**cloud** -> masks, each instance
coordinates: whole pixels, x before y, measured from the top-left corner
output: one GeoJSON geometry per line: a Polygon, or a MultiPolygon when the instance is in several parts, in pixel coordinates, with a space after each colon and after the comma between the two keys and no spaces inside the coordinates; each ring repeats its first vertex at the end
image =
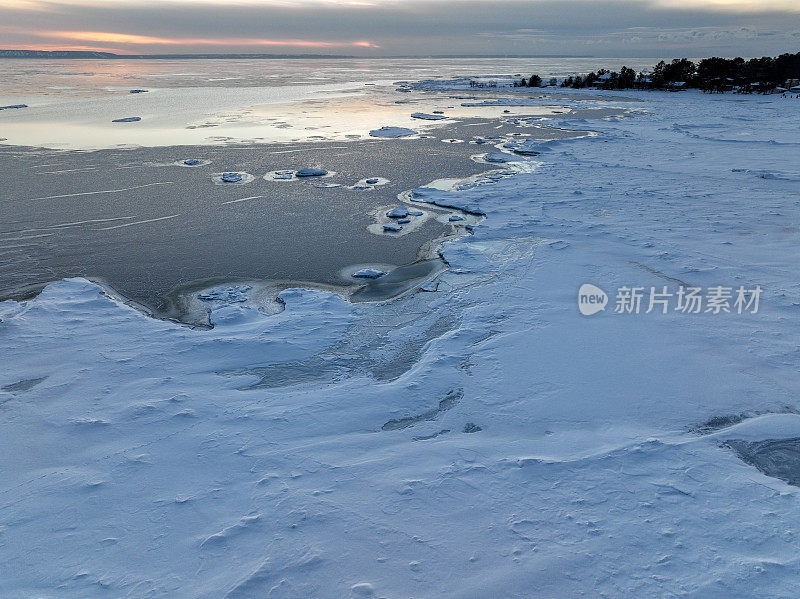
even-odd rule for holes
{"type": "Polygon", "coordinates": [[[749,55],[796,51],[799,2],[727,0],[210,0],[0,0],[0,47],[63,39],[65,44],[100,46],[138,53],[171,51],[178,52],[249,52],[258,47],[321,48],[336,53],[366,55],[475,54],[588,54],[611,56],[660,56],[682,51],[681,43],[688,43],[692,54],[749,55]]]}
{"type": "Polygon", "coordinates": [[[225,38],[199,38],[159,37],[131,34],[108,32],[82,31],[33,31],[29,34],[43,37],[58,38],[73,41],[103,42],[117,44],[124,44],[158,46],[162,45],[181,46],[266,46],[322,48],[357,47],[364,48],[377,48],[378,46],[368,41],[335,42],[288,39],[279,40],[275,39],[225,38]]]}

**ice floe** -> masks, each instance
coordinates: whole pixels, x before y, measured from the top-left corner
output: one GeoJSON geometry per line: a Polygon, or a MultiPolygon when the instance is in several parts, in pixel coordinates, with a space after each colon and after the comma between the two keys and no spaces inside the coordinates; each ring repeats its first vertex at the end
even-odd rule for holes
{"type": "Polygon", "coordinates": [[[199,294],[198,298],[204,301],[212,302],[233,303],[241,303],[247,301],[247,293],[253,288],[249,285],[239,285],[237,286],[230,286],[214,288],[199,294]]]}
{"type": "Polygon", "coordinates": [[[327,175],[328,171],[324,169],[318,168],[303,168],[298,170],[294,173],[295,177],[301,177],[299,178],[308,177],[321,177],[327,175]]]}
{"type": "MultiPolygon", "coordinates": [[[[268,181],[282,181],[315,180],[333,177],[338,173],[320,168],[303,168],[298,170],[283,169],[266,173],[263,178],[268,181]]],[[[313,183],[318,187],[337,187],[341,184],[335,184],[325,183],[327,184],[313,183]]]]}
{"type": "Polygon", "coordinates": [[[411,129],[393,126],[385,126],[378,129],[369,131],[369,135],[373,137],[396,138],[407,137],[417,135],[417,132],[411,129]]]}
{"type": "Polygon", "coordinates": [[[434,121],[443,120],[448,118],[440,114],[431,114],[416,112],[418,113],[412,113],[410,117],[417,119],[434,121]]]}
{"type": "Polygon", "coordinates": [[[409,215],[409,211],[408,207],[404,205],[400,205],[387,212],[386,216],[390,218],[404,218],[409,215]]]}
{"type": "Polygon", "coordinates": [[[385,185],[391,182],[390,180],[382,177],[371,177],[369,178],[361,179],[349,188],[356,190],[365,190],[374,189],[377,187],[385,185]]]}
{"type": "Polygon", "coordinates": [[[486,154],[482,156],[483,161],[490,163],[504,163],[519,162],[520,158],[512,154],[507,153],[503,152],[491,152],[486,154]]]}
{"type": "Polygon", "coordinates": [[[212,180],[215,184],[222,185],[243,185],[252,182],[255,178],[254,176],[245,172],[227,171],[229,172],[223,172],[216,175],[212,176],[212,180]]]}
{"type": "Polygon", "coordinates": [[[541,150],[541,141],[532,139],[528,139],[521,141],[513,141],[505,143],[503,147],[510,150],[516,154],[524,156],[535,156],[539,154],[541,150]]]}
{"type": "Polygon", "coordinates": [[[370,268],[364,268],[359,270],[351,275],[355,278],[375,279],[384,276],[386,272],[378,269],[370,268]]]}
{"type": "Polygon", "coordinates": [[[191,158],[192,159],[187,159],[175,161],[172,165],[191,168],[199,167],[211,164],[211,160],[191,158]]]}

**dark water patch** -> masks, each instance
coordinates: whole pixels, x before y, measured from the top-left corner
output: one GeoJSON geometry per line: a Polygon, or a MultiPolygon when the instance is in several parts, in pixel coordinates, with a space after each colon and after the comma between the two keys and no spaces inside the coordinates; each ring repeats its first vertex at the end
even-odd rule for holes
{"type": "Polygon", "coordinates": [[[1,391],[12,392],[24,392],[29,390],[44,381],[48,377],[42,377],[38,378],[25,379],[3,386],[1,391]]]}
{"type": "Polygon", "coordinates": [[[388,421],[382,427],[382,431],[387,431],[402,430],[424,421],[431,421],[435,420],[443,413],[453,408],[463,397],[463,390],[452,390],[439,402],[437,407],[417,415],[407,417],[388,421]]]}
{"type": "Polygon", "coordinates": [[[306,360],[279,364],[274,364],[221,373],[230,376],[253,376],[258,377],[257,381],[250,385],[243,387],[242,390],[266,389],[278,388],[301,384],[335,380],[350,374],[358,367],[358,360],[353,357],[344,357],[332,362],[319,356],[315,356],[306,360]]]}
{"type": "Polygon", "coordinates": [[[412,441],[423,441],[430,440],[451,432],[450,429],[443,429],[439,431],[428,435],[418,436],[412,437],[412,441]]]}
{"type": "Polygon", "coordinates": [[[688,283],[679,279],[670,276],[656,269],[649,266],[636,261],[629,261],[632,265],[658,277],[669,282],[679,285],[679,286],[687,288],[693,286],[688,283]]]}
{"type": "Polygon", "coordinates": [[[790,406],[783,406],[777,409],[767,410],[742,412],[738,414],[731,414],[714,416],[696,427],[689,429],[692,432],[699,434],[710,434],[738,424],[748,419],[767,414],[798,414],[797,410],[790,406]]]}
{"type": "Polygon", "coordinates": [[[740,423],[753,416],[742,412],[741,414],[717,416],[711,418],[693,430],[698,433],[703,434],[708,434],[740,423]]]}
{"type": "Polygon", "coordinates": [[[428,279],[445,268],[443,260],[425,260],[399,267],[379,278],[369,281],[350,296],[351,301],[361,302],[384,301],[398,296],[412,289],[422,281],[428,279]]]}
{"type": "Polygon", "coordinates": [[[73,276],[102,281],[118,294],[157,316],[176,315],[174,291],[199,281],[298,281],[341,288],[353,284],[338,274],[350,264],[378,263],[398,265],[408,269],[367,286],[353,298],[357,301],[375,301],[405,292],[411,280],[427,276],[437,265],[420,260],[434,241],[453,231],[452,225],[431,219],[404,236],[372,235],[367,227],[374,222],[370,214],[376,207],[396,202],[399,193],[441,178],[467,178],[490,169],[469,159],[476,150],[474,144],[442,144],[440,138],[501,135],[529,130],[540,134],[542,128],[503,124],[491,119],[453,122],[424,139],[215,146],[187,146],[81,151],[58,151],[0,145],[0,299],[21,299],[48,282],[73,276]],[[338,187],[321,187],[318,181],[265,181],[263,173],[319,167],[337,174],[324,180],[338,187]],[[221,172],[246,172],[257,176],[246,184],[214,185],[212,177],[221,172]],[[389,182],[367,192],[349,188],[369,175],[389,182]],[[188,169],[175,164],[189,156],[203,162],[188,169]]]}
{"type": "Polygon", "coordinates": [[[782,480],[793,486],[800,486],[800,438],[791,438],[789,439],[774,439],[752,442],[740,440],[727,440],[724,445],[734,450],[739,458],[768,476],[782,480]]]}

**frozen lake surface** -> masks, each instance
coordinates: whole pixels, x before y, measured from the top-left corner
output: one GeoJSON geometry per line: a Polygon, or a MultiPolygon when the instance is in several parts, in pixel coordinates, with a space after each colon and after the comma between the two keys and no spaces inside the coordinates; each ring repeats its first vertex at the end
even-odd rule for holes
{"type": "MultiPolygon", "coordinates": [[[[377,79],[404,65],[379,62],[366,71],[338,61],[137,61],[138,69],[111,61],[0,61],[11,83],[3,92],[26,107],[0,114],[0,183],[5,191],[0,198],[0,298],[29,296],[50,281],[78,275],[99,281],[152,313],[194,322],[198,310],[188,308],[182,296],[206,285],[258,281],[280,286],[294,282],[345,289],[359,283],[349,274],[355,264],[380,264],[390,269],[433,258],[434,240],[470,225],[445,209],[433,208],[399,222],[378,215],[383,208],[398,202],[398,194],[437,181],[451,185],[491,184],[497,180],[475,176],[505,166],[473,159],[504,143],[585,135],[582,112],[571,113],[578,127],[552,127],[552,119],[570,116],[558,100],[535,91],[515,94],[530,101],[508,112],[504,106],[470,106],[460,94],[422,90],[399,94],[391,81],[377,79]],[[377,139],[369,134],[382,127],[406,131],[404,139],[377,139]],[[412,118],[417,110],[436,111],[442,119],[432,123],[412,118]],[[254,76],[245,86],[238,78],[217,80],[218,70],[254,76]],[[117,85],[122,78],[131,88],[117,85]]],[[[378,299],[408,289],[401,280],[390,286],[380,281],[359,297],[378,299]]],[[[466,99],[477,101],[493,96],[477,91],[466,99]]],[[[419,72],[435,72],[432,63],[419,72]]]]}
{"type": "Polygon", "coordinates": [[[377,208],[397,203],[399,193],[440,179],[443,173],[454,182],[497,168],[470,158],[486,149],[481,145],[441,143],[441,136],[534,135],[540,138],[581,135],[561,130],[483,120],[459,121],[429,137],[404,140],[358,140],[343,142],[300,142],[293,144],[188,146],[74,152],[0,146],[0,183],[5,191],[0,200],[0,298],[22,297],[53,280],[79,275],[104,282],[123,296],[163,316],[185,319],[180,303],[181,288],[235,281],[305,282],[309,284],[346,287],[358,282],[342,271],[353,264],[376,263],[397,267],[429,257],[433,239],[456,232],[462,222],[436,220],[453,212],[433,207],[401,226],[401,235],[381,235],[371,230],[377,208]],[[311,167],[322,167],[308,172],[325,175],[298,177],[292,173],[311,167]]]}
{"type": "MultiPolygon", "coordinates": [[[[520,126],[516,110],[559,105],[548,126],[592,131],[594,135],[526,142],[524,167],[486,164],[480,154],[511,149],[468,120],[425,131],[434,138],[362,140],[343,150],[320,150],[310,163],[258,153],[252,146],[66,153],[44,161],[45,151],[11,147],[4,159],[50,171],[88,168],[115,173],[90,190],[87,174],[3,171],[17,205],[4,251],[53,241],[54,267],[71,257],[87,260],[89,238],[101,254],[142,241],[168,252],[177,221],[198,235],[177,240],[189,265],[190,247],[211,259],[231,247],[243,253],[268,232],[265,195],[274,189],[292,190],[269,197],[313,214],[314,233],[361,235],[412,254],[427,231],[411,222],[382,238],[373,233],[401,203],[416,211],[440,210],[424,227],[448,226],[454,214],[470,223],[471,233],[446,240],[440,262],[417,261],[402,267],[427,280],[390,302],[359,303],[319,288],[283,288],[272,312],[250,302],[272,292],[253,281],[229,281],[199,292],[214,328],[192,328],[148,317],[84,278],[57,280],[32,299],[0,303],[0,594],[4,597],[278,597],[290,599],[380,597],[515,598],[612,597],[795,598],[799,582],[800,373],[798,363],[800,252],[800,101],[774,96],[646,92],[542,92],[550,97],[524,99],[499,89],[495,103],[476,110],[510,110],[510,132],[520,126]],[[710,288],[761,288],[759,310],[707,312],[710,288]],[[606,308],[588,317],[579,311],[579,289],[587,283],[608,296],[606,308]],[[418,169],[444,151],[444,172],[402,174],[404,155],[417,146],[418,169]],[[134,219],[78,225],[63,219],[84,202],[95,212],[134,219]],[[696,313],[675,309],[680,286],[701,288],[704,308],[696,313]],[[168,181],[192,194],[174,199],[159,185],[118,193],[71,195],[168,181]],[[305,166],[330,171],[315,183],[370,187],[349,190],[296,180],[292,172],[305,166]],[[635,287],[645,293],[639,310],[617,311],[621,291],[635,287]],[[399,165],[363,168],[368,154],[390,154],[400,148],[399,165]],[[472,171],[513,168],[516,175],[478,174],[465,189],[455,179],[472,171]],[[651,293],[666,294],[669,310],[646,310],[651,293]],[[206,230],[215,219],[231,231],[208,242],[206,230]],[[327,205],[358,222],[339,230],[327,205]],[[244,175],[234,184],[213,183],[225,171],[244,175]],[[195,157],[196,166],[174,164],[195,157]]],[[[407,112],[433,112],[423,97],[442,94],[475,102],[464,80],[427,82],[397,95],[421,100],[407,112]]],[[[338,277],[371,268],[385,273],[362,288],[367,297],[397,283],[391,261],[377,255],[344,269],[338,277]]],[[[4,265],[0,276],[38,264],[24,259],[4,265]]],[[[369,128],[422,125],[379,119],[369,128]]]]}

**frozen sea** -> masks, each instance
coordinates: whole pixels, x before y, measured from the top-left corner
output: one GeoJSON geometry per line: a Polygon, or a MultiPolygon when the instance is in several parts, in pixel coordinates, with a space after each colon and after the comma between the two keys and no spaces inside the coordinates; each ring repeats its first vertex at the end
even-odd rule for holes
{"type": "MultiPolygon", "coordinates": [[[[204,290],[211,327],[195,328],[149,316],[85,277],[59,278],[30,299],[0,301],[0,594],[4,597],[556,598],[569,597],[796,597],[799,572],[800,372],[800,265],[800,99],[793,97],[630,92],[491,90],[474,97],[467,75],[522,72],[517,66],[461,64],[438,80],[420,72],[387,78],[410,83],[368,93],[419,103],[406,111],[431,113],[444,96],[455,110],[491,110],[482,116],[508,129],[488,144],[473,144],[467,159],[479,165],[487,152],[526,152],[509,175],[473,178],[442,171],[439,183],[391,197],[391,204],[468,219],[470,228],[436,242],[443,266],[394,300],[353,302],[339,291],[305,285],[284,288],[270,310],[255,282],[204,290]],[[592,316],[580,313],[579,289],[589,283],[608,303],[592,316]],[[533,126],[592,133],[578,136],[510,135],[533,126]],[[699,288],[699,310],[680,309],[681,293],[699,288]],[[758,288],[759,304],[736,304],[739,287],[750,301],[758,288]],[[624,300],[637,289],[641,304],[624,300]]],[[[429,122],[437,147],[468,147],[468,139],[447,136],[451,125],[429,122]]],[[[341,143],[368,143],[369,133],[356,126],[358,137],[341,143]]],[[[379,117],[369,128],[405,123],[379,117]]],[[[386,221],[378,199],[372,225],[386,221]]],[[[453,118],[464,128],[475,115],[453,118]]]]}
{"type": "MultiPolygon", "coordinates": [[[[348,60],[168,61],[45,61],[7,60],[0,63],[8,82],[0,106],[21,106],[0,111],[0,233],[0,299],[29,297],[51,281],[78,276],[99,282],[153,314],[207,325],[207,311],[189,296],[209,286],[224,284],[268,285],[272,291],[297,283],[351,291],[357,282],[350,275],[368,262],[389,270],[435,258],[436,239],[462,232],[470,222],[435,206],[411,217],[397,234],[384,230],[386,216],[403,192],[426,185],[464,186],[509,168],[476,160],[508,137],[551,139],[583,135],[587,132],[550,126],[546,120],[515,121],[517,117],[555,116],[567,110],[560,105],[506,107],[487,105],[466,106],[451,94],[409,89],[384,78],[400,72],[405,65],[374,60],[372,67],[348,60]],[[407,137],[389,140],[369,133],[388,126],[412,133],[407,137]],[[324,176],[296,177],[293,173],[311,168],[324,176]],[[417,118],[435,111],[438,121],[417,118]],[[231,71],[231,77],[220,79],[220,71],[231,71]]],[[[396,275],[397,281],[368,297],[388,297],[407,290],[396,275]]],[[[425,277],[437,269],[400,270],[425,277]]],[[[436,66],[429,61],[419,73],[432,73],[436,66]]]]}

